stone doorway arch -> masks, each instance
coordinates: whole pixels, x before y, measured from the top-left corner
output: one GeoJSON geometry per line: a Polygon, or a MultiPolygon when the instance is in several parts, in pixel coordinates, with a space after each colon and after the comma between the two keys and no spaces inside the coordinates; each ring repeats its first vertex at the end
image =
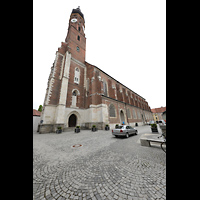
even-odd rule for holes
{"type": "Polygon", "coordinates": [[[66,122],[66,127],[73,127],[80,126],[81,121],[81,117],[79,113],[77,111],[73,111],[71,112],[67,115],[66,122]]]}
{"type": "Polygon", "coordinates": [[[70,115],[68,122],[68,127],[75,127],[77,123],[77,116],[75,114],[71,114],[73,115],[70,115]]]}

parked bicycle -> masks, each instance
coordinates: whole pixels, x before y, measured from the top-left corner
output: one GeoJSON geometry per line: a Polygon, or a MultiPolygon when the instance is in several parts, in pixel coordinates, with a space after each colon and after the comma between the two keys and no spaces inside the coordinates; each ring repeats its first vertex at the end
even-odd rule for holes
{"type": "Polygon", "coordinates": [[[161,144],[161,148],[166,154],[166,132],[163,132],[165,133],[161,133],[163,134],[157,138],[163,137],[164,140],[161,144]],[[165,147],[162,146],[165,145],[165,147]]]}
{"type": "Polygon", "coordinates": [[[166,154],[166,140],[162,143],[161,144],[161,148],[166,154]],[[165,144],[165,148],[164,149],[163,144],[165,144]]]}

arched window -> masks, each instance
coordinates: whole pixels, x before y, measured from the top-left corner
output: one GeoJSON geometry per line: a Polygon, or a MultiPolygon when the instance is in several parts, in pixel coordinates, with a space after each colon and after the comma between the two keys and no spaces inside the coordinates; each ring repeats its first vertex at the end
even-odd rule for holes
{"type": "Polygon", "coordinates": [[[74,92],[73,90],[72,97],[72,106],[76,107],[77,98],[77,94],[76,89],[74,92]]]}
{"type": "Polygon", "coordinates": [[[141,119],[141,114],[139,110],[137,110],[138,119],[141,119]]]}
{"type": "Polygon", "coordinates": [[[133,118],[136,119],[137,118],[136,115],[134,108],[133,110],[133,118]]]}
{"type": "Polygon", "coordinates": [[[103,91],[105,96],[107,96],[107,84],[104,80],[103,82],[103,91]]]}
{"type": "Polygon", "coordinates": [[[80,95],[79,91],[75,89],[72,91],[72,105],[70,106],[75,107],[77,107],[77,95],[80,95]]]}
{"type": "Polygon", "coordinates": [[[75,68],[75,70],[74,83],[75,83],[79,84],[80,78],[80,72],[79,68],[75,68]]]}
{"type": "Polygon", "coordinates": [[[130,109],[127,109],[127,114],[128,118],[131,118],[130,109]]]}
{"type": "Polygon", "coordinates": [[[116,117],[115,110],[115,106],[112,104],[110,104],[109,109],[109,113],[110,117],[116,117]]]}

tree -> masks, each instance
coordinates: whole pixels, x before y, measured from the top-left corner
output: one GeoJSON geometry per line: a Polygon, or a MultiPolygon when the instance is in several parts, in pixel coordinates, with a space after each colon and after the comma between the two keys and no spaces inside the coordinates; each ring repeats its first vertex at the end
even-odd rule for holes
{"type": "Polygon", "coordinates": [[[39,105],[38,111],[42,112],[43,105],[42,107],[42,105],[39,105]]]}

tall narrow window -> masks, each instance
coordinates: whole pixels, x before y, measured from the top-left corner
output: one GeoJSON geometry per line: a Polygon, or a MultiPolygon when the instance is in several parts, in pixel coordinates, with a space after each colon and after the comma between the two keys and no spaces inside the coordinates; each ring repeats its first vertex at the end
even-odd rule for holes
{"type": "Polygon", "coordinates": [[[104,95],[107,96],[107,85],[105,81],[103,83],[103,87],[104,95]]]}
{"type": "Polygon", "coordinates": [[[79,84],[80,80],[80,72],[79,68],[75,68],[75,70],[74,83],[75,83],[79,84]]]}
{"type": "Polygon", "coordinates": [[[77,97],[77,92],[75,91],[73,91],[72,96],[72,106],[76,107],[77,97]]]}
{"type": "Polygon", "coordinates": [[[136,115],[134,108],[133,110],[133,118],[136,119],[137,118],[136,115]]]}
{"type": "Polygon", "coordinates": [[[141,119],[141,114],[139,110],[137,110],[138,119],[141,119]]]}
{"type": "Polygon", "coordinates": [[[109,113],[110,117],[116,117],[115,110],[115,106],[112,104],[110,104],[109,109],[109,113]]]}
{"type": "Polygon", "coordinates": [[[131,118],[130,109],[127,109],[127,114],[128,118],[131,118]]]}
{"type": "Polygon", "coordinates": [[[77,38],[80,42],[80,36],[78,34],[77,38]]]}

